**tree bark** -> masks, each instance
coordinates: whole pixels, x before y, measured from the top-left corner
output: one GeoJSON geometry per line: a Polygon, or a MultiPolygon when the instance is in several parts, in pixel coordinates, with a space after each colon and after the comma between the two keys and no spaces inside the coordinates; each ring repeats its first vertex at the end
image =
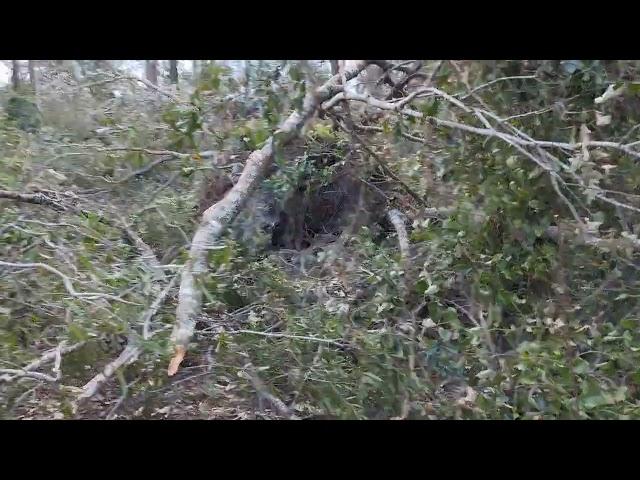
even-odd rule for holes
{"type": "MultiPolygon", "coordinates": [[[[175,326],[172,335],[172,341],[175,352],[168,369],[168,375],[172,376],[176,373],[184,357],[195,328],[196,318],[200,313],[202,305],[202,294],[200,281],[207,272],[207,256],[212,244],[221,236],[225,229],[237,216],[250,196],[266,175],[273,161],[274,151],[288,143],[298,135],[304,126],[314,115],[319,105],[339,92],[342,76],[334,76],[316,91],[310,91],[305,97],[301,111],[295,111],[283,122],[279,128],[266,142],[262,148],[251,153],[237,183],[227,193],[223,199],[210,207],[203,214],[201,222],[193,238],[188,259],[182,271],[175,326]]],[[[356,61],[343,74],[348,80],[355,77],[368,66],[368,61],[356,61]]]]}
{"type": "Polygon", "coordinates": [[[20,66],[18,60],[12,60],[12,85],[13,89],[17,91],[18,90],[20,89],[20,66]]]}
{"type": "Polygon", "coordinates": [[[177,60],[169,60],[169,74],[170,82],[177,85],[178,83],[178,75],[177,60]]]}
{"type": "Polygon", "coordinates": [[[146,79],[155,86],[158,82],[158,77],[157,60],[146,60],[146,79]]]}
{"type": "Polygon", "coordinates": [[[192,67],[192,73],[193,85],[197,87],[199,79],[200,71],[200,65],[198,60],[193,60],[192,67]]]}
{"type": "Polygon", "coordinates": [[[65,60],[64,64],[68,70],[72,75],[75,81],[80,85],[84,80],[84,76],[82,72],[82,68],[78,61],[72,60],[65,60]]]}
{"type": "Polygon", "coordinates": [[[35,66],[36,61],[34,60],[28,60],[28,65],[29,79],[31,87],[32,90],[34,94],[37,93],[37,80],[35,66]]]}

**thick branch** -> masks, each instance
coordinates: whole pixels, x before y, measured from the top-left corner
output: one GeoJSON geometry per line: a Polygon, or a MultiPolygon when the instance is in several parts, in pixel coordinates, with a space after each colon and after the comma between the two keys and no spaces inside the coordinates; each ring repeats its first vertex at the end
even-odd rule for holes
{"type": "Polygon", "coordinates": [[[175,350],[175,354],[168,368],[168,375],[174,375],[183,359],[195,328],[196,317],[201,312],[202,294],[198,280],[207,271],[206,262],[208,250],[214,241],[220,237],[226,227],[241,211],[249,197],[266,175],[273,160],[274,149],[281,147],[297,136],[308,120],[312,118],[320,104],[330,98],[342,89],[341,80],[345,78],[349,80],[357,76],[368,65],[368,61],[358,61],[349,69],[333,77],[316,91],[306,95],[301,112],[296,111],[291,114],[261,149],[254,151],[249,157],[237,183],[227,193],[223,199],[206,210],[192,241],[189,258],[183,269],[176,318],[176,322],[172,337],[175,350]]]}
{"type": "Polygon", "coordinates": [[[49,206],[57,210],[62,211],[68,210],[66,207],[43,193],[24,193],[2,190],[0,190],[0,198],[4,198],[21,202],[49,206]]]}
{"type": "Polygon", "coordinates": [[[406,228],[404,217],[400,211],[396,209],[393,209],[388,212],[387,216],[394,227],[398,236],[398,240],[401,256],[404,262],[408,259],[410,255],[410,247],[408,234],[406,228]]]}

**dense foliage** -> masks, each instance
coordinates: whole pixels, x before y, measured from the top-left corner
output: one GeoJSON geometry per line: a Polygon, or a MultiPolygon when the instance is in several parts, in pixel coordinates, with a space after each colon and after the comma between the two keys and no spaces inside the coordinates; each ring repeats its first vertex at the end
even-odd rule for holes
{"type": "Polygon", "coordinates": [[[368,66],[342,100],[325,104],[293,143],[278,149],[262,184],[208,252],[208,270],[199,284],[204,299],[191,346],[177,376],[167,377],[181,272],[203,212],[221,199],[238,180],[251,152],[264,146],[289,114],[303,108],[305,95],[331,78],[330,66],[320,62],[245,62],[241,68],[214,61],[199,62],[197,73],[182,71],[178,85],[168,74],[156,84],[136,80],[120,66],[83,62],[80,81],[65,62],[39,62],[37,90],[7,86],[0,92],[4,112],[0,121],[0,280],[0,415],[4,418],[229,418],[282,417],[360,419],[640,419],[639,245],[640,179],[640,61],[391,61],[368,66]],[[88,383],[130,345],[140,345],[140,356],[106,374],[98,392],[78,402],[88,383]],[[402,251],[403,232],[387,213],[400,210],[409,233],[409,251],[402,251]]]}

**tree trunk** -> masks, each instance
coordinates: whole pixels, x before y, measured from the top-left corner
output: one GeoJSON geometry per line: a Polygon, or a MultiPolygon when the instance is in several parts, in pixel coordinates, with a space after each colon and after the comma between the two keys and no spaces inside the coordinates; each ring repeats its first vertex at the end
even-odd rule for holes
{"type": "Polygon", "coordinates": [[[178,75],[177,60],[169,60],[169,74],[170,82],[173,84],[178,84],[178,75]]]}
{"type": "Polygon", "coordinates": [[[96,60],[95,62],[95,66],[96,70],[111,70],[112,68],[110,61],[106,60],[96,60]]]}
{"type": "Polygon", "coordinates": [[[158,77],[157,60],[146,60],[146,79],[154,85],[157,85],[158,81],[158,77]]]}
{"type": "Polygon", "coordinates": [[[36,61],[34,60],[28,60],[28,65],[29,79],[31,87],[31,88],[34,94],[37,92],[37,80],[35,66],[36,61]]]}
{"type": "Polygon", "coordinates": [[[200,68],[199,61],[197,60],[193,60],[192,69],[192,77],[194,86],[197,86],[199,78],[200,72],[200,68]]]}
{"type": "Polygon", "coordinates": [[[18,60],[12,60],[12,85],[13,89],[17,91],[18,90],[20,89],[20,66],[18,60]]]}
{"type": "Polygon", "coordinates": [[[67,60],[63,62],[65,66],[72,75],[75,81],[79,84],[84,81],[84,77],[81,66],[79,62],[74,60],[67,60]]]}

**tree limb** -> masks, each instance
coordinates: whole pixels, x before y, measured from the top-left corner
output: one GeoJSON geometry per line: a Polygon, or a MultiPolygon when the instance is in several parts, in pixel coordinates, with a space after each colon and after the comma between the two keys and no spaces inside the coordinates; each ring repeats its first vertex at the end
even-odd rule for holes
{"type": "Polygon", "coordinates": [[[167,374],[171,376],[176,373],[184,357],[195,328],[195,320],[201,309],[202,301],[202,294],[198,279],[207,272],[206,260],[208,251],[213,242],[220,237],[227,226],[241,211],[249,197],[266,175],[272,163],[275,148],[280,148],[295,137],[316,112],[320,104],[330,98],[342,89],[341,81],[343,76],[348,80],[354,78],[364,70],[369,62],[365,61],[358,61],[340,75],[335,75],[315,92],[309,92],[305,97],[301,111],[295,111],[283,122],[278,130],[268,139],[262,148],[251,153],[247,160],[243,171],[237,183],[230,189],[222,200],[208,208],[203,214],[201,222],[193,238],[188,259],[182,272],[178,305],[176,312],[176,322],[172,337],[175,354],[170,363],[167,374]]]}

